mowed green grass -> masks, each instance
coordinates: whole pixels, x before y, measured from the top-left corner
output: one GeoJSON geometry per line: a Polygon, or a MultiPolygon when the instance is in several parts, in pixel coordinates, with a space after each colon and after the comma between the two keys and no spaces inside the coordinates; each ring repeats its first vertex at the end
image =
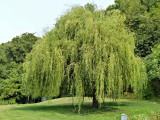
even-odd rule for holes
{"type": "Polygon", "coordinates": [[[0,120],[120,120],[120,116],[124,113],[128,115],[128,120],[160,120],[160,104],[156,102],[147,101],[143,100],[120,100],[115,102],[111,102],[110,99],[106,99],[105,102],[100,109],[94,109],[90,107],[91,105],[91,99],[85,99],[86,102],[84,104],[81,110],[81,113],[77,113],[74,106],[72,104],[72,98],[58,98],[60,99],[56,99],[43,102],[34,104],[16,105],[4,105],[0,106],[0,120]]]}

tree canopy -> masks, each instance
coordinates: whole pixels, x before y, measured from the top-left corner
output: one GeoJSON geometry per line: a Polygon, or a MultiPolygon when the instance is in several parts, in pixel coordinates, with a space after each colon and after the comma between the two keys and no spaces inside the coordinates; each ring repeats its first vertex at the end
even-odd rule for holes
{"type": "Polygon", "coordinates": [[[26,54],[30,52],[32,48],[33,45],[39,38],[34,35],[35,34],[29,33],[25,33],[20,36],[17,36],[12,39],[12,41],[0,45],[0,104],[3,104],[14,103],[18,101],[23,101],[24,94],[22,92],[22,77],[23,69],[22,64],[24,61],[26,54]]]}
{"type": "MultiPolygon", "coordinates": [[[[149,59],[148,58],[149,55],[152,54],[152,48],[156,49],[155,48],[155,46],[159,45],[160,41],[160,14],[159,16],[160,10],[160,1],[158,0],[115,0],[115,4],[112,5],[107,8],[106,11],[111,11],[109,10],[117,9],[119,10],[126,15],[126,22],[125,20],[126,25],[130,28],[131,31],[135,33],[135,46],[136,46],[135,50],[135,54],[143,58],[149,59]]],[[[151,97],[155,97],[159,96],[157,94],[159,90],[160,83],[157,80],[153,79],[150,77],[151,73],[149,72],[148,73],[149,79],[147,92],[146,93],[146,98],[151,97]]],[[[150,66],[151,60],[154,57],[149,57],[150,59],[146,61],[147,71],[153,71],[152,70],[152,68],[150,66]]]]}
{"type": "Polygon", "coordinates": [[[156,47],[151,50],[154,52],[145,58],[146,62],[147,69],[149,80],[149,84],[151,88],[151,91],[153,95],[159,97],[160,95],[160,45],[157,45],[156,47]]]}
{"type": "Polygon", "coordinates": [[[159,41],[160,35],[160,30],[159,32],[160,26],[160,21],[159,17],[160,9],[160,1],[158,0],[115,0],[115,4],[112,5],[107,8],[107,12],[109,10],[117,9],[119,10],[126,15],[127,18],[125,22],[128,27],[129,27],[131,31],[135,33],[136,39],[135,43],[136,47],[135,52],[138,56],[142,57],[146,57],[148,55],[152,53],[152,47],[154,47],[154,45],[159,44],[160,40],[159,41]]]}
{"type": "Polygon", "coordinates": [[[42,40],[38,41],[31,52],[27,56],[26,60],[24,64],[24,69],[25,73],[23,77],[26,85],[28,94],[34,97],[43,96],[49,98],[59,95],[61,86],[64,81],[67,89],[73,97],[76,97],[76,103],[80,107],[83,101],[83,96],[89,96],[93,97],[93,102],[97,101],[100,103],[102,102],[106,94],[111,97],[115,99],[121,96],[130,87],[133,89],[135,94],[140,94],[145,85],[147,79],[146,75],[145,66],[142,60],[138,57],[134,55],[134,50],[135,46],[134,39],[134,34],[126,27],[124,23],[126,19],[125,15],[118,10],[109,11],[107,12],[103,11],[99,11],[90,7],[84,6],[86,7],[76,7],[72,8],[69,12],[62,16],[57,22],[54,28],[44,36],[42,40]]]}

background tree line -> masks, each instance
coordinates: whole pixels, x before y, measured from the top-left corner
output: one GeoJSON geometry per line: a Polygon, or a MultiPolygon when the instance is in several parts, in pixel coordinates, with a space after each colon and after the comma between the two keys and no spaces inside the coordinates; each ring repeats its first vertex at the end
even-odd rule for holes
{"type": "Polygon", "coordinates": [[[34,35],[35,34],[29,33],[25,33],[20,36],[17,36],[12,39],[12,41],[5,43],[1,44],[0,47],[0,104],[5,104],[18,102],[19,103],[23,103],[27,101],[27,96],[25,96],[24,90],[22,86],[22,79],[23,67],[22,65],[24,61],[26,54],[30,52],[31,51],[33,46],[35,43],[39,38],[34,35]]]}
{"type": "Polygon", "coordinates": [[[159,54],[158,49],[159,49],[160,39],[160,1],[158,0],[115,0],[115,4],[108,7],[106,10],[118,9],[122,11],[121,12],[125,14],[127,18],[126,20],[126,24],[130,29],[132,31],[135,33],[135,41],[136,43],[135,54],[141,57],[145,60],[148,74],[149,81],[148,84],[148,88],[146,91],[146,97],[152,98],[153,97],[159,97],[160,93],[160,76],[159,78],[160,72],[160,59],[158,58],[159,54]],[[156,54],[154,53],[157,52],[156,54]]]}

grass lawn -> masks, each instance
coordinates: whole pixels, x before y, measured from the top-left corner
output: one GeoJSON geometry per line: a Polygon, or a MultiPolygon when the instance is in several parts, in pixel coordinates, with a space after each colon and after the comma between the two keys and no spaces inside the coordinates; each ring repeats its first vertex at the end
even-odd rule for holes
{"type": "Polygon", "coordinates": [[[110,102],[110,100],[108,99],[105,100],[109,102],[104,103],[103,107],[97,110],[90,107],[91,105],[91,100],[87,99],[84,101],[86,101],[84,105],[81,110],[81,113],[79,114],[76,112],[74,107],[73,107],[71,98],[59,98],[61,99],[56,99],[43,102],[34,104],[16,105],[4,105],[0,106],[0,120],[120,120],[120,116],[124,113],[127,114],[129,119],[126,120],[160,120],[160,105],[159,103],[141,100],[142,101],[136,100],[121,100],[114,102],[110,102]]]}

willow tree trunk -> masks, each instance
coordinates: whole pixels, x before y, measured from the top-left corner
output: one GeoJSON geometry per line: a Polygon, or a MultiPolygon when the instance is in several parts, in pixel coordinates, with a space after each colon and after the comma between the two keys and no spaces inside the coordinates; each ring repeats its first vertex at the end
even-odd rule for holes
{"type": "Polygon", "coordinates": [[[94,93],[97,93],[93,91],[93,98],[92,103],[92,107],[97,108],[99,107],[98,100],[96,98],[96,94],[94,93]]]}
{"type": "Polygon", "coordinates": [[[93,99],[92,100],[92,107],[97,108],[99,107],[99,105],[98,101],[96,97],[96,89],[94,87],[93,92],[93,96],[92,94],[93,99]]]}

